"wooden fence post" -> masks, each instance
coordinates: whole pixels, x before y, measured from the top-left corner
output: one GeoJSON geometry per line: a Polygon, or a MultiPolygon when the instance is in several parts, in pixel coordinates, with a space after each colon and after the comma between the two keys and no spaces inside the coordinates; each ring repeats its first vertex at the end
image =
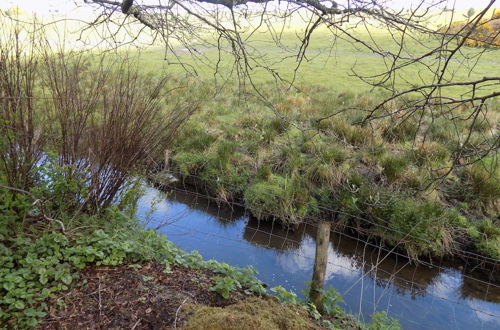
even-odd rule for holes
{"type": "Polygon", "coordinates": [[[322,289],[324,285],[327,265],[328,261],[328,251],[329,241],[331,226],[330,222],[323,221],[319,225],[317,230],[315,259],[313,273],[312,282],[310,290],[310,299],[315,305],[319,312],[323,313],[323,294],[318,291],[318,289],[322,289]]]}

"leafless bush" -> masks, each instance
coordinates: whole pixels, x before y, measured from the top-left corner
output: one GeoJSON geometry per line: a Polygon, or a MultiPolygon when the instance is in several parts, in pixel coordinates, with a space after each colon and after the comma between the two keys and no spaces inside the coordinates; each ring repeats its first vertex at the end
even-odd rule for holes
{"type": "Polygon", "coordinates": [[[100,54],[54,48],[47,39],[37,39],[34,47],[28,52],[22,52],[16,32],[0,44],[0,59],[2,134],[6,137],[0,160],[5,170],[9,185],[27,190],[33,185],[33,167],[50,159],[55,160],[64,181],[79,183],[74,187],[64,190],[64,200],[91,213],[108,206],[114,201],[130,174],[150,165],[157,154],[165,149],[178,128],[196,109],[196,103],[187,95],[176,93],[176,89],[167,89],[169,80],[166,76],[153,78],[144,76],[140,71],[137,62],[123,54],[100,54]],[[43,123],[45,140],[41,138],[40,126],[36,126],[37,122],[43,123]]]}
{"type": "Polygon", "coordinates": [[[32,49],[33,44],[22,40],[26,32],[19,24],[12,24],[9,29],[3,29],[0,38],[0,152],[0,170],[5,172],[7,184],[20,188],[26,189],[31,185],[33,180],[31,170],[41,157],[41,150],[44,142],[42,126],[36,115],[36,101],[34,97],[36,76],[39,65],[37,58],[32,49]]]}

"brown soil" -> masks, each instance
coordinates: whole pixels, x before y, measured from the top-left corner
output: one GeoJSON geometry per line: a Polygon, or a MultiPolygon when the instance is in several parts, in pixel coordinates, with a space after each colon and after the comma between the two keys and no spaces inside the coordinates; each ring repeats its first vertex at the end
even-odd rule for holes
{"type": "Polygon", "coordinates": [[[172,268],[172,272],[167,274],[163,272],[164,267],[158,264],[146,263],[139,268],[132,265],[125,265],[112,267],[98,266],[90,266],[83,270],[80,276],[79,283],[61,298],[65,303],[65,308],[56,308],[57,298],[50,301],[51,310],[39,326],[40,329],[161,329],[181,327],[186,321],[188,314],[182,311],[186,305],[196,305],[200,304],[213,307],[223,307],[241,301],[246,295],[241,292],[233,292],[229,299],[223,299],[218,293],[207,290],[214,284],[211,279],[214,275],[211,271],[182,268],[172,268]]]}
{"type": "MultiPolygon", "coordinates": [[[[165,267],[156,263],[143,263],[143,264],[112,266],[89,266],[82,271],[76,285],[61,297],[49,301],[50,310],[47,316],[40,323],[37,329],[174,329],[178,328],[223,330],[228,329],[248,330],[259,329],[317,329],[322,328],[302,307],[279,304],[275,298],[267,297],[248,296],[242,290],[233,292],[228,299],[223,299],[218,293],[208,290],[215,284],[212,279],[216,274],[208,270],[173,267],[169,273],[164,272],[165,267]],[[63,307],[58,308],[58,301],[64,301],[63,307]]],[[[326,317],[325,319],[338,322],[348,329],[357,329],[356,325],[347,318],[326,317]]]]}

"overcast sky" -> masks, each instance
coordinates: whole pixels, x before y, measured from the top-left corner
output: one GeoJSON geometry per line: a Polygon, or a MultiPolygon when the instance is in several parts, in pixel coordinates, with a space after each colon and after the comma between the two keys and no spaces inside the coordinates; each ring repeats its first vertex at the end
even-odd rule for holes
{"type": "MultiPolygon", "coordinates": [[[[71,13],[75,13],[75,9],[76,7],[75,2],[84,2],[81,0],[0,0],[0,8],[9,8],[14,6],[18,6],[25,10],[41,14],[55,13],[56,12],[67,14],[71,13]]],[[[456,9],[467,9],[471,7],[478,8],[484,7],[491,0],[447,0],[447,7],[451,8],[454,4],[456,9]]],[[[420,2],[420,0],[391,0],[387,2],[391,4],[391,6],[399,8],[404,7],[408,7],[420,2]]],[[[138,2],[149,2],[158,3],[158,0],[142,0],[138,2]]],[[[80,15],[82,12],[80,9],[80,15]]],[[[498,7],[500,7],[499,3],[498,7]]]]}

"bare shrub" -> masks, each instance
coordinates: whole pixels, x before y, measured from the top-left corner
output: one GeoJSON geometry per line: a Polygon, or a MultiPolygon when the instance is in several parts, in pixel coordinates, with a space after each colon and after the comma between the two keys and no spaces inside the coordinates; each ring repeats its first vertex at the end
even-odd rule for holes
{"type": "Polygon", "coordinates": [[[123,53],[103,54],[73,50],[55,49],[44,36],[33,43],[39,46],[23,53],[15,33],[0,41],[0,59],[2,135],[7,137],[0,159],[5,170],[9,185],[28,190],[35,184],[28,179],[34,176],[33,166],[37,164],[42,167],[49,159],[57,164],[57,180],[74,183],[56,186],[49,182],[55,178],[45,178],[46,191],[62,196],[58,203],[52,203],[54,210],[68,203],[74,207],[93,214],[111,205],[125,185],[128,177],[152,165],[166,149],[177,129],[196,109],[196,104],[188,93],[178,93],[177,89],[168,89],[169,77],[151,78],[142,74],[137,62],[123,53]],[[43,122],[46,139],[42,145],[35,121],[43,122]]]}
{"type": "Polygon", "coordinates": [[[39,64],[32,48],[33,43],[22,41],[27,31],[19,24],[13,24],[7,29],[2,28],[0,38],[0,166],[0,170],[4,172],[6,176],[5,180],[9,185],[23,189],[27,189],[33,182],[31,171],[40,158],[43,141],[41,123],[38,122],[36,114],[36,101],[34,97],[36,75],[39,64]]]}

